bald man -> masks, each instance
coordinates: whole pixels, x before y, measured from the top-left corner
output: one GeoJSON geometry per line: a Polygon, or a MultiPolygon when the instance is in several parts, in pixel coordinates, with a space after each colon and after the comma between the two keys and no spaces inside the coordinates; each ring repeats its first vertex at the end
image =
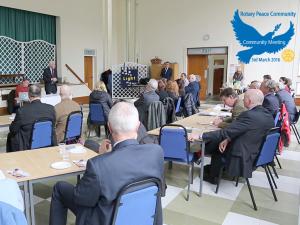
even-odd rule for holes
{"type": "MultiPolygon", "coordinates": [[[[227,127],[221,130],[205,133],[201,136],[206,142],[206,153],[212,154],[211,166],[206,168],[204,179],[215,184],[219,173],[222,157],[226,158],[227,172],[230,176],[250,178],[252,175],[253,164],[259,152],[260,148],[265,136],[270,129],[274,127],[274,119],[267,109],[265,109],[262,105],[264,98],[263,93],[257,89],[250,89],[245,93],[244,100],[244,105],[248,110],[243,112],[227,127]]],[[[191,135],[191,139],[196,138],[191,135]]]]}
{"type": "Polygon", "coordinates": [[[72,112],[81,110],[79,104],[76,102],[72,100],[72,97],[70,87],[66,85],[62,85],[60,89],[60,93],[61,101],[59,104],[55,105],[56,119],[56,130],[57,142],[59,143],[63,141],[64,139],[66,126],[68,115],[72,112]]]}

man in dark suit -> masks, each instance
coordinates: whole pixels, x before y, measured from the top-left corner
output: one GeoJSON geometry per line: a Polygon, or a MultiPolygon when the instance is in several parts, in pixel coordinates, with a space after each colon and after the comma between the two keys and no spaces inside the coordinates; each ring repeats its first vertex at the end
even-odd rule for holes
{"type": "MultiPolygon", "coordinates": [[[[222,162],[222,158],[226,159],[227,172],[230,176],[237,177],[243,177],[248,178],[252,176],[253,165],[258,155],[261,145],[266,134],[270,129],[274,127],[274,120],[271,114],[261,105],[264,98],[263,93],[257,89],[249,89],[245,94],[244,101],[244,105],[248,110],[241,113],[230,125],[223,129],[202,134],[202,138],[206,141],[206,153],[212,154],[211,164],[208,172],[207,170],[203,179],[215,184],[220,168],[222,162]]],[[[190,135],[190,139],[196,138],[195,135],[190,135]]]]}
{"type": "Polygon", "coordinates": [[[45,90],[46,94],[56,94],[57,92],[57,71],[56,66],[54,61],[50,61],[49,64],[49,66],[45,69],[44,70],[43,74],[43,78],[45,86],[45,90]]]}
{"type": "Polygon", "coordinates": [[[272,80],[266,80],[261,83],[260,90],[263,92],[264,96],[264,100],[262,104],[262,106],[268,110],[274,118],[275,118],[280,106],[279,105],[279,101],[277,97],[275,95],[276,85],[276,81],[272,80]]]}
{"type": "Polygon", "coordinates": [[[137,101],[134,102],[135,107],[138,109],[140,121],[144,124],[146,124],[145,121],[150,104],[156,101],[159,101],[159,96],[156,92],[156,90],[158,86],[158,82],[154,79],[150,79],[146,87],[144,92],[137,101]]]}
{"type": "Polygon", "coordinates": [[[45,104],[40,102],[41,94],[41,88],[37,85],[30,85],[28,93],[30,103],[26,104],[22,107],[17,110],[16,116],[9,128],[9,132],[7,140],[7,152],[14,151],[25,150],[30,149],[30,142],[32,130],[32,127],[35,121],[41,119],[48,119],[52,120],[53,124],[53,137],[52,144],[56,146],[56,137],[54,129],[56,119],[55,118],[55,111],[52,105],[45,104]]]}
{"type": "MultiPolygon", "coordinates": [[[[139,125],[138,113],[135,107],[129,103],[121,102],[113,106],[109,114],[108,122],[108,126],[112,135],[113,141],[112,151],[95,157],[88,161],[85,173],[79,183],[75,186],[65,182],[58,182],[54,187],[51,203],[50,214],[50,225],[65,225],[67,218],[67,210],[70,209],[76,216],[76,225],[82,225],[95,224],[110,225],[112,221],[113,211],[117,196],[122,187],[134,181],[148,177],[156,177],[162,181],[163,173],[163,150],[159,145],[149,144],[139,145],[136,139],[139,125]]],[[[162,225],[161,204],[159,201],[157,211],[157,225],[162,225]]]]}
{"type": "Polygon", "coordinates": [[[200,105],[199,94],[201,87],[199,83],[199,81],[197,81],[196,76],[193,74],[192,73],[189,77],[189,79],[190,83],[185,88],[185,93],[188,94],[186,93],[191,93],[193,96],[193,98],[195,106],[196,106],[200,105]]]}
{"type": "Polygon", "coordinates": [[[165,79],[170,80],[172,76],[173,71],[172,70],[170,67],[170,63],[169,62],[165,62],[161,71],[161,78],[167,78],[165,79]]]}

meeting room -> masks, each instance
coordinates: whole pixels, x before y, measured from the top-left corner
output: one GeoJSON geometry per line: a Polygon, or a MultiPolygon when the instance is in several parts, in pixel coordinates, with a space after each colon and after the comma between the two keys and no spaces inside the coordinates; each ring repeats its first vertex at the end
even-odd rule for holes
{"type": "Polygon", "coordinates": [[[300,225],[300,25],[300,0],[257,1],[237,0],[222,1],[214,0],[80,0],[0,0],[0,225],[264,225],[300,225]]]}

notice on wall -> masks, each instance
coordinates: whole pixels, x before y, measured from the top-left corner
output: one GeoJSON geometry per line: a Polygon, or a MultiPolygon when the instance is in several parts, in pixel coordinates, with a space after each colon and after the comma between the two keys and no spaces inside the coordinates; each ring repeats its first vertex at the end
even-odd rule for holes
{"type": "Polygon", "coordinates": [[[289,12],[268,11],[270,12],[256,11],[242,11],[236,10],[234,13],[233,18],[231,22],[236,39],[243,48],[236,55],[238,60],[246,64],[253,63],[269,62],[273,63],[286,62],[293,62],[295,54],[293,50],[287,47],[295,34],[294,21],[296,17],[296,12],[291,11],[289,12]],[[258,17],[262,17],[274,21],[274,26],[269,27],[265,27],[265,30],[257,30],[255,27],[255,19],[258,17]],[[252,23],[246,23],[244,18],[249,18],[247,19],[254,22],[252,23]]]}

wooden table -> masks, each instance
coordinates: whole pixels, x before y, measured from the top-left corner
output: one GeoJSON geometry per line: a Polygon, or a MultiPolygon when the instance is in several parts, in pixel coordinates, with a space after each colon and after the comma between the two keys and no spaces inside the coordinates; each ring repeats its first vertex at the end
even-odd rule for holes
{"type": "MultiPolygon", "coordinates": [[[[58,161],[62,161],[62,158],[59,152],[59,146],[40,149],[15,152],[11,153],[4,153],[0,154],[0,168],[7,178],[12,179],[16,181],[20,184],[24,186],[25,211],[28,223],[34,225],[35,223],[34,207],[33,198],[33,184],[55,178],[73,175],[78,175],[82,174],[85,170],[85,168],[79,167],[72,163],[71,162],[72,166],[69,168],[61,170],[57,170],[50,167],[51,163],[58,161]],[[22,169],[24,171],[29,173],[29,177],[17,178],[7,173],[7,171],[15,169],[16,168],[22,169]]],[[[82,159],[87,160],[93,157],[99,155],[93,151],[86,149],[86,152],[81,154],[70,154],[70,161],[82,159]]]]}
{"type": "MultiPolygon", "coordinates": [[[[215,116],[202,116],[198,114],[195,114],[191,116],[175,122],[171,124],[178,124],[184,126],[184,127],[192,130],[192,133],[194,133],[198,134],[202,136],[203,133],[220,129],[213,125],[212,126],[212,121],[217,117],[215,116]]],[[[202,139],[194,140],[201,143],[201,150],[202,151],[201,158],[200,182],[199,195],[202,196],[203,180],[204,163],[205,151],[205,141],[202,139]]],[[[158,136],[159,134],[160,128],[158,128],[147,132],[149,133],[147,134],[158,136]]]]}
{"type": "Polygon", "coordinates": [[[5,116],[0,116],[0,127],[6,127],[10,126],[11,122],[12,124],[13,119],[10,119],[11,115],[3,115],[5,116]]]}

